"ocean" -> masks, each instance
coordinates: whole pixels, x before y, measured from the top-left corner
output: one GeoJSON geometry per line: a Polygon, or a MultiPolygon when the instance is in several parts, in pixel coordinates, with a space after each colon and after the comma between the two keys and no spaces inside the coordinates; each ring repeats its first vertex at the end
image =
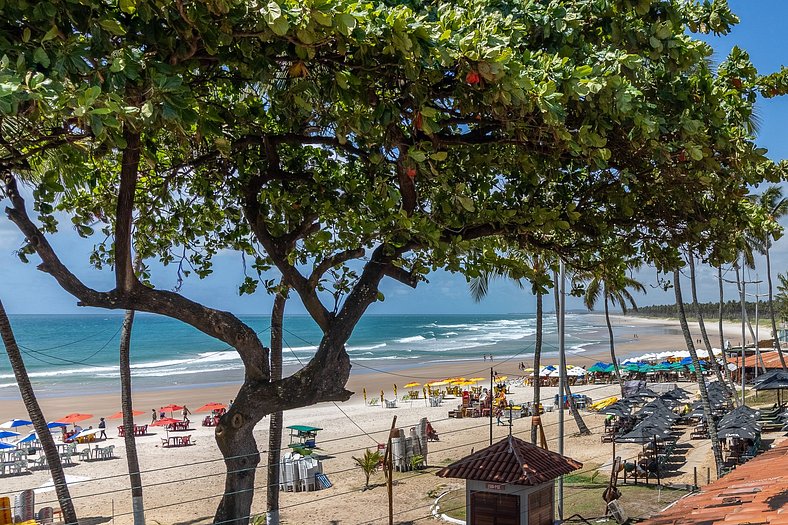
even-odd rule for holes
{"type": "MultiPolygon", "coordinates": [[[[407,369],[426,363],[457,362],[467,360],[481,360],[484,354],[493,354],[495,361],[530,362],[534,346],[535,318],[532,314],[485,315],[366,315],[358,324],[347,346],[353,365],[353,373],[407,369]]],[[[122,315],[113,313],[105,315],[12,315],[11,320],[27,369],[38,395],[45,396],[72,395],[76,392],[109,393],[119,389],[118,348],[122,315]]],[[[164,387],[208,386],[242,381],[243,366],[236,352],[222,343],[177,320],[148,314],[137,314],[133,328],[131,354],[134,390],[147,390],[164,387]]],[[[596,361],[583,353],[607,348],[607,332],[603,316],[568,312],[566,345],[572,364],[591,365],[596,361]]],[[[320,331],[309,316],[285,316],[283,362],[288,373],[310,359],[320,340],[320,331]]],[[[0,399],[18,399],[15,379],[4,349],[0,347],[0,399]]],[[[545,315],[543,353],[546,357],[557,356],[557,333],[554,315],[545,315]]],[[[241,316],[242,320],[258,332],[264,343],[269,340],[270,316],[241,316]]],[[[633,326],[617,324],[616,337],[632,337],[633,326]]],[[[646,331],[648,327],[640,326],[637,330],[646,331]]]]}

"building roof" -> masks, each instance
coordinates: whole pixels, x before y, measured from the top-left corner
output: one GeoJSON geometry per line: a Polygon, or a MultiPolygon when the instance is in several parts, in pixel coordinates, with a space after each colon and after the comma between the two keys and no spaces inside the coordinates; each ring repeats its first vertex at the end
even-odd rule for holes
{"type": "Polygon", "coordinates": [[[501,441],[451,464],[437,472],[438,476],[502,483],[525,485],[536,485],[550,481],[562,475],[567,474],[582,467],[581,463],[551,451],[533,445],[513,436],[509,436],[501,441]]]}
{"type": "Polygon", "coordinates": [[[732,524],[769,525],[788,525],[788,439],[773,448],[742,465],[718,480],[702,488],[700,493],[681,499],[674,505],[640,525],[725,525],[732,524]]]}
{"type": "MultiPolygon", "coordinates": [[[[764,366],[768,369],[781,369],[782,367],[778,352],[774,351],[762,351],[761,354],[764,366]]],[[[745,367],[750,368],[754,368],[757,355],[753,354],[745,356],[745,367]]],[[[727,361],[735,365],[740,366],[740,358],[735,357],[728,357],[727,361]]],[[[760,361],[758,361],[758,366],[761,366],[760,361]]]]}

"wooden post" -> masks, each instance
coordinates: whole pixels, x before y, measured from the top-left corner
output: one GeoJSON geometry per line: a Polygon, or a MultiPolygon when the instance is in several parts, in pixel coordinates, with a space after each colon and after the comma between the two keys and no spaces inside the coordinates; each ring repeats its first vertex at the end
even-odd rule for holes
{"type": "Polygon", "coordinates": [[[710,484],[710,467],[707,467],[707,485],[710,484]]]}
{"type": "Polygon", "coordinates": [[[696,489],[698,488],[698,483],[697,466],[695,466],[694,469],[694,479],[693,488],[696,489]]]}
{"type": "Polygon", "coordinates": [[[387,442],[386,457],[384,464],[387,480],[388,507],[389,511],[389,525],[394,525],[393,514],[393,461],[392,440],[392,436],[396,426],[397,415],[396,414],[393,418],[387,442]]]}

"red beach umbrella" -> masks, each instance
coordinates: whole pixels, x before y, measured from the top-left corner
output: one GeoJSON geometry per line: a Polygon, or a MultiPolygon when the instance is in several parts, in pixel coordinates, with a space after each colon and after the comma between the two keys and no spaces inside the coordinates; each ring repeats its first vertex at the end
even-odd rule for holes
{"type": "MultiPolygon", "coordinates": [[[[116,413],[111,415],[106,418],[108,419],[120,419],[124,416],[122,412],[118,412],[116,413]]],[[[133,416],[137,416],[145,414],[145,412],[144,411],[132,410],[132,414],[133,416]]]]}
{"type": "Polygon", "coordinates": [[[169,418],[165,417],[165,418],[158,419],[158,420],[150,424],[150,426],[166,426],[170,425],[174,423],[181,423],[181,420],[178,420],[173,418],[169,418]]]}
{"type": "Polygon", "coordinates": [[[71,413],[57,420],[57,422],[68,423],[75,423],[89,419],[95,417],[91,414],[75,413],[71,413]]]}
{"type": "Polygon", "coordinates": [[[195,412],[210,412],[216,410],[226,409],[227,406],[221,403],[212,402],[204,405],[195,410],[195,412]]]}
{"type": "Polygon", "coordinates": [[[169,404],[169,405],[161,407],[159,411],[168,411],[172,414],[173,412],[182,410],[184,407],[180,405],[174,404],[169,404]]]}

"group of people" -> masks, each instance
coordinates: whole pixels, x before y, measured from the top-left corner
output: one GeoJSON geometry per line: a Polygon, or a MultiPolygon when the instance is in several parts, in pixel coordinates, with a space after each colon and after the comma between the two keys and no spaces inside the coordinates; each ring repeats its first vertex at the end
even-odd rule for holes
{"type": "Polygon", "coordinates": [[[497,425],[508,425],[508,423],[504,423],[501,419],[504,411],[508,406],[505,393],[505,389],[499,389],[497,394],[493,400],[488,388],[484,388],[479,397],[479,401],[482,407],[492,406],[492,412],[497,420],[497,425]]]}

